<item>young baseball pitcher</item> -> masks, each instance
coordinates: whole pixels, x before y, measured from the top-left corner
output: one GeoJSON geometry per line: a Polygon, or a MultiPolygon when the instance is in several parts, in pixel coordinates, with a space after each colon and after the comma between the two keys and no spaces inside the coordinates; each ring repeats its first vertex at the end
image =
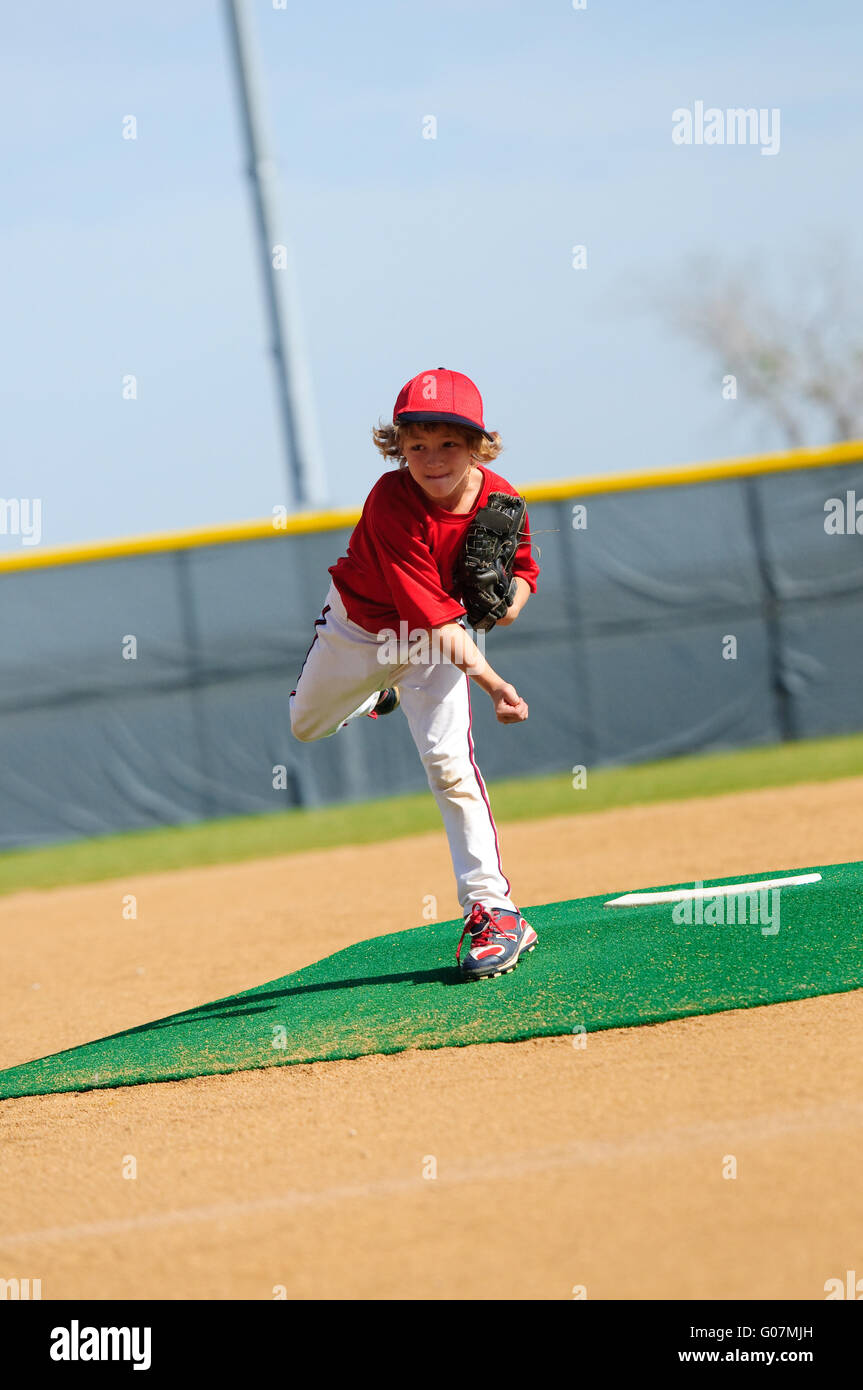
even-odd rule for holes
{"type": "Polygon", "coordinates": [[[444,821],[465,923],[455,956],[464,977],[478,980],[509,972],[536,945],[537,936],[514,903],[500,862],[499,845],[486,788],[475,760],[471,728],[470,679],[491,698],[498,722],[511,725],[528,719],[528,706],[515,689],[493,670],[466,629],[464,619],[480,631],[514,622],[536,586],[539,569],[531,553],[529,526],[523,501],[509,483],[487,467],[501,452],[500,436],[485,430],[480,392],[467,376],[442,368],[413,377],[398,395],[391,425],[380,425],[372,434],[382,456],[399,461],[399,468],[382,476],[369,494],[345,554],[329,570],[332,582],[291,702],[292,733],[303,742],[331,736],[357,717],[386,715],[401,705],[444,821]],[[462,944],[469,933],[471,943],[462,956],[462,944]]]}

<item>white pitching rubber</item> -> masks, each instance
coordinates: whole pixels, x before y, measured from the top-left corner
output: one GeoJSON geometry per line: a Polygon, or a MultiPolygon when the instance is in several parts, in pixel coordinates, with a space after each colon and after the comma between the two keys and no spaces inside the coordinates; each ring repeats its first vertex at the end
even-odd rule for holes
{"type": "Polygon", "coordinates": [[[604,903],[608,907],[630,907],[669,902],[674,902],[754,892],[774,888],[797,886],[821,881],[822,876],[818,874],[807,874],[749,882],[709,886],[698,888],[636,893],[629,893],[604,903]]]}

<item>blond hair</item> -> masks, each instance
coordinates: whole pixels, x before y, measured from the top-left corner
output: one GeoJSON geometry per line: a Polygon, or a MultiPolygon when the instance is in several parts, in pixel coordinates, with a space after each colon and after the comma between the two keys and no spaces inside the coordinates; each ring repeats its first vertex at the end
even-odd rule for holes
{"type": "Polygon", "coordinates": [[[400,467],[406,467],[406,460],[402,452],[404,437],[419,428],[436,432],[446,430],[460,435],[467,445],[474,460],[479,463],[491,463],[502,452],[503,446],[499,433],[493,431],[491,441],[479,430],[444,421],[418,425],[393,423],[388,425],[381,421],[371,430],[375,446],[385,459],[398,459],[400,467]]]}

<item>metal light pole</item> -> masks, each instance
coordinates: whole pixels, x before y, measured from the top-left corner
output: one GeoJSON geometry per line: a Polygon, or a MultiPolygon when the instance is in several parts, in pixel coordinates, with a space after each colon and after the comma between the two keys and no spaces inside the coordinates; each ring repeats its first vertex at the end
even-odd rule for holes
{"type": "Polygon", "coordinates": [[[230,43],[236,79],[260,251],[266,305],[289,482],[296,506],[321,505],[325,500],[324,472],[316,433],[306,353],[301,340],[296,286],[285,226],[279,209],[277,168],[264,142],[261,98],[248,0],[224,0],[230,43]],[[279,269],[274,263],[278,247],[279,269]]]}

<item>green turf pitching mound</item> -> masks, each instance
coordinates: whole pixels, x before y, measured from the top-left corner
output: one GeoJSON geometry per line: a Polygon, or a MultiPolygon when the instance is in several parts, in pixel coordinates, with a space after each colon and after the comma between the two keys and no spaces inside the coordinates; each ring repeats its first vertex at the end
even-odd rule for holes
{"type": "Polygon", "coordinates": [[[752,896],[738,897],[734,923],[728,921],[728,898],[619,908],[605,906],[615,893],[534,907],[525,912],[539,933],[539,946],[512,974],[490,981],[464,983],[455,969],[454,956],[460,921],[429,925],[359,943],[281,979],[112,1036],[0,1072],[0,1098],[110,1087],[328,1059],[595,1031],[851,990],[863,986],[863,865],[854,862],[815,869],[764,872],[734,880],[744,882],[807,872],[822,874],[821,882],[760,894],[754,922],[752,896]]]}

